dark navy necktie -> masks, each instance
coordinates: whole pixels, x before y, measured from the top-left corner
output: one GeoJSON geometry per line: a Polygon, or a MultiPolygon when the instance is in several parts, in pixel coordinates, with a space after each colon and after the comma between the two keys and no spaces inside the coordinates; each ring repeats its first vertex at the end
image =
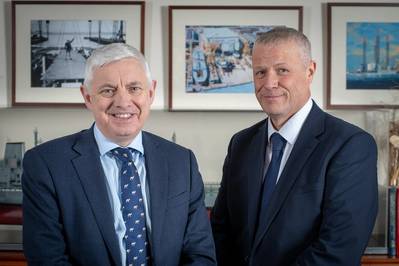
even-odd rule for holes
{"type": "Polygon", "coordinates": [[[259,215],[258,222],[258,229],[262,227],[266,220],[266,215],[268,207],[270,202],[271,196],[276,185],[278,175],[280,167],[281,161],[286,143],[286,141],[281,135],[277,133],[273,133],[270,138],[272,150],[272,157],[270,162],[263,182],[263,186],[261,198],[259,215]]]}
{"type": "Polygon", "coordinates": [[[121,199],[122,213],[126,228],[126,232],[124,238],[126,253],[126,266],[144,266],[148,264],[147,250],[148,246],[146,227],[146,223],[144,202],[141,189],[141,185],[139,175],[134,163],[132,155],[129,148],[114,148],[111,152],[121,163],[120,173],[121,195],[121,199]]]}

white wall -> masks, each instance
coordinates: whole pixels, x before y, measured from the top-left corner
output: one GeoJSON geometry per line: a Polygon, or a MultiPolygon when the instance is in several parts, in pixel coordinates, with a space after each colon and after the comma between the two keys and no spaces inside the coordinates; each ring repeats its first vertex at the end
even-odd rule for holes
{"type": "MultiPolygon", "coordinates": [[[[11,33],[10,27],[11,19],[10,21],[11,15],[10,8],[6,8],[6,4],[4,0],[1,0],[0,5],[0,107],[6,107],[8,100],[7,96],[11,85],[9,85],[8,80],[11,80],[7,73],[11,71],[11,57],[9,56],[6,57],[6,50],[11,54],[11,49],[10,51],[11,43],[11,38],[7,38],[11,33]],[[6,36],[6,34],[6,28],[8,32],[6,36]]],[[[0,121],[0,127],[2,127],[2,121],[0,121]]],[[[7,6],[10,6],[9,2],[7,6]]]]}
{"type": "MultiPolygon", "coordinates": [[[[254,123],[264,118],[264,114],[260,112],[170,112],[166,111],[168,75],[168,67],[167,5],[304,5],[304,33],[309,37],[313,46],[312,51],[318,67],[313,85],[312,93],[319,105],[324,106],[326,71],[326,11],[325,1],[317,0],[308,1],[304,0],[275,0],[271,1],[263,0],[204,0],[198,1],[176,0],[151,0],[146,2],[145,53],[152,69],[154,78],[158,80],[158,89],[153,111],[145,129],[169,139],[175,131],[177,138],[177,142],[192,149],[197,157],[203,177],[205,181],[219,181],[221,177],[221,169],[229,140],[233,133],[254,123]]],[[[84,109],[70,108],[11,108],[11,5],[10,1],[0,0],[0,108],[0,132],[0,159],[3,155],[5,141],[25,141],[27,149],[33,146],[33,128],[38,128],[40,137],[45,141],[60,136],[78,131],[91,125],[92,121],[90,113],[84,109]]],[[[365,112],[360,110],[352,111],[335,111],[334,114],[361,127],[365,125],[365,112]]]]}

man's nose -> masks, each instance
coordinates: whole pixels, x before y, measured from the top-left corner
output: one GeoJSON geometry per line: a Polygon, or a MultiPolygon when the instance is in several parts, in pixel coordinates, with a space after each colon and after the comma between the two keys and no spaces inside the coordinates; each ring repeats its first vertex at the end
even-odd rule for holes
{"type": "Polygon", "coordinates": [[[264,87],[269,88],[274,88],[278,86],[278,77],[275,71],[267,71],[265,74],[264,78],[262,79],[263,85],[264,87]]]}
{"type": "Polygon", "coordinates": [[[132,103],[132,96],[124,86],[120,86],[119,88],[118,86],[117,92],[114,98],[114,101],[115,105],[122,107],[127,107],[131,105],[132,103]]]}

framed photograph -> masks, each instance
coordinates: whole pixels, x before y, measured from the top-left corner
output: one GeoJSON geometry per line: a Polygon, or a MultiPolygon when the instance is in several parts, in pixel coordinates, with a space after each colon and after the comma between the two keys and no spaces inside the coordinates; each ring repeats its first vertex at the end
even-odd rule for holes
{"type": "Polygon", "coordinates": [[[169,6],[169,110],[261,110],[254,93],[252,73],[252,50],[257,34],[268,31],[277,26],[285,26],[294,28],[302,31],[302,6],[169,6]]]}
{"type": "Polygon", "coordinates": [[[144,12],[145,6],[144,2],[122,1],[12,1],[12,44],[13,48],[12,95],[12,106],[83,106],[83,101],[79,88],[84,78],[85,68],[85,62],[93,49],[110,43],[121,42],[130,44],[144,52],[144,12]]]}
{"type": "Polygon", "coordinates": [[[399,108],[399,3],[328,3],[328,63],[327,86],[327,109],[345,109],[390,108],[399,108]]]}

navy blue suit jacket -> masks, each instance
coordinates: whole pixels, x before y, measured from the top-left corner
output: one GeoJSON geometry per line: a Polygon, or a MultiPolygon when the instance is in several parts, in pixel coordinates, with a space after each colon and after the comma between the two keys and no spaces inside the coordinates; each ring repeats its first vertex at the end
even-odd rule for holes
{"type": "MultiPolygon", "coordinates": [[[[100,161],[98,149],[92,129],[57,139],[38,146],[26,153],[23,162],[23,175],[22,179],[23,193],[23,240],[24,252],[29,265],[94,265],[98,266],[121,265],[120,251],[114,227],[113,215],[108,197],[104,172],[100,161]]],[[[204,193],[202,180],[193,153],[189,150],[151,134],[143,131],[143,144],[145,151],[146,168],[149,187],[152,230],[150,238],[152,265],[215,265],[214,245],[209,222],[203,201],[204,193]]]]}
{"type": "Polygon", "coordinates": [[[211,217],[211,221],[215,242],[217,258],[219,266],[250,265],[286,266],[291,265],[359,265],[362,254],[368,242],[376,218],[378,201],[376,165],[376,147],[374,139],[364,131],[324,112],[314,103],[310,113],[305,121],[271,198],[266,223],[261,225],[258,234],[255,230],[262,184],[265,153],[267,142],[267,124],[265,120],[234,135],[230,143],[225,161],[221,186],[211,217]]]}

